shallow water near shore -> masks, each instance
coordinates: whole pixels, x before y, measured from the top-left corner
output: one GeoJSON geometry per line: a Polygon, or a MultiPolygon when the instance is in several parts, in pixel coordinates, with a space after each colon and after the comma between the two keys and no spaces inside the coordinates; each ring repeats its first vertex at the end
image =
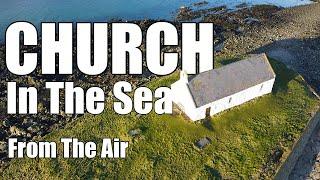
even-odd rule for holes
{"type": "MultiPolygon", "coordinates": [[[[177,9],[182,6],[189,6],[195,3],[204,2],[201,0],[153,0],[98,0],[94,1],[86,0],[56,0],[52,1],[46,0],[12,0],[0,2],[0,41],[4,40],[5,30],[12,22],[19,21],[28,21],[33,23],[37,26],[39,26],[40,22],[58,22],[91,21],[104,21],[112,19],[124,19],[128,20],[137,19],[146,19],[150,18],[155,19],[165,19],[169,20],[174,18],[177,9]]],[[[273,4],[278,6],[287,7],[311,3],[309,0],[288,0],[284,1],[272,0],[208,0],[201,6],[193,7],[198,8],[215,7],[225,5],[229,8],[234,8],[240,4],[250,5],[263,4],[273,4]]]]}

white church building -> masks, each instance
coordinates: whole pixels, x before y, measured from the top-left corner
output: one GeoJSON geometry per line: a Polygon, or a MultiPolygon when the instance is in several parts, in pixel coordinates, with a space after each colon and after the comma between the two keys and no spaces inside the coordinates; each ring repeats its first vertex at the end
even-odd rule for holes
{"type": "Polygon", "coordinates": [[[236,106],[240,105],[253,99],[272,92],[272,91],[276,76],[265,54],[260,54],[256,55],[253,55],[247,59],[235,62],[217,69],[210,70],[193,76],[189,76],[183,71],[181,71],[179,80],[171,85],[173,101],[179,108],[182,111],[193,121],[200,120],[236,106]]]}

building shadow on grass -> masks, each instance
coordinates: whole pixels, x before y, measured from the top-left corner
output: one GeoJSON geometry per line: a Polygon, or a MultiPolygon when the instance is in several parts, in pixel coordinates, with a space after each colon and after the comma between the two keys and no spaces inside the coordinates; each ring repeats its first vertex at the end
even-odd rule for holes
{"type": "Polygon", "coordinates": [[[212,117],[208,116],[206,118],[202,120],[202,126],[203,126],[208,129],[208,130],[213,131],[214,129],[212,122],[212,117]]]}
{"type": "MultiPolygon", "coordinates": [[[[270,60],[272,66],[277,74],[277,78],[274,89],[274,93],[288,89],[288,83],[293,79],[300,74],[313,89],[318,93],[320,93],[320,38],[300,39],[288,39],[277,41],[257,49],[251,52],[252,54],[261,53],[266,53],[270,60]],[[284,67],[288,67],[292,71],[285,71],[284,67]],[[279,62],[280,62],[287,66],[280,65],[279,62]]],[[[301,155],[294,165],[294,169],[285,169],[285,171],[290,171],[289,179],[305,179],[312,173],[316,160],[317,154],[320,154],[320,138],[319,131],[320,127],[319,124],[317,129],[316,127],[307,145],[303,149],[301,155]]],[[[304,86],[306,90],[310,91],[310,87],[304,86]]],[[[300,83],[304,83],[299,79],[294,79],[300,83]]],[[[296,146],[293,151],[297,150],[296,146]]]]}
{"type": "Polygon", "coordinates": [[[273,88],[272,93],[275,94],[279,92],[287,92],[289,88],[288,85],[289,82],[296,78],[299,74],[292,70],[287,68],[286,65],[281,62],[278,61],[273,59],[269,59],[271,65],[276,74],[276,80],[273,88]]]}
{"type": "MultiPolygon", "coordinates": [[[[265,46],[263,46],[251,52],[252,54],[259,53],[266,53],[269,58],[274,59],[283,63],[289,68],[302,75],[307,82],[320,94],[320,38],[319,38],[299,39],[288,39],[276,41],[265,46]]],[[[290,77],[294,76],[294,74],[287,75],[290,77]]]]}

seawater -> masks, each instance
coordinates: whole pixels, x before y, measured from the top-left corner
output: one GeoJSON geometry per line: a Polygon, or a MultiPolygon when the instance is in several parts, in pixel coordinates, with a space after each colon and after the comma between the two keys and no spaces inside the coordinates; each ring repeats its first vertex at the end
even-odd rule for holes
{"type": "MultiPolygon", "coordinates": [[[[106,21],[112,19],[123,19],[127,20],[152,18],[153,19],[164,19],[169,20],[174,17],[178,8],[182,6],[188,6],[201,1],[197,0],[93,0],[15,0],[6,0],[0,2],[0,41],[4,39],[6,28],[12,23],[18,21],[27,21],[31,22],[37,26],[42,22],[79,22],[106,21]]],[[[272,4],[284,7],[288,7],[293,6],[311,3],[311,1],[307,0],[246,0],[206,0],[209,2],[208,7],[226,5],[230,8],[233,8],[240,4],[245,3],[249,5],[262,4],[272,4]]]]}

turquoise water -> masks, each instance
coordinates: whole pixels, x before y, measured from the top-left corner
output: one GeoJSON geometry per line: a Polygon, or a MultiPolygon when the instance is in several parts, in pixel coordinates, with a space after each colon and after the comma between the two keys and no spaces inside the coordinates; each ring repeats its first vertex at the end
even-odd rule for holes
{"type": "MultiPolygon", "coordinates": [[[[142,19],[146,18],[163,19],[172,19],[177,9],[182,6],[188,6],[196,2],[201,2],[198,0],[4,0],[0,2],[0,40],[4,38],[5,29],[14,21],[28,21],[34,23],[37,27],[42,22],[48,22],[52,21],[56,22],[85,21],[104,21],[109,19],[118,18],[130,20],[131,19],[142,19]]],[[[309,0],[246,0],[248,1],[240,0],[206,0],[209,2],[209,6],[219,6],[227,4],[231,8],[232,8],[241,3],[246,3],[250,5],[257,4],[273,4],[286,7],[310,3],[309,0]]]]}

